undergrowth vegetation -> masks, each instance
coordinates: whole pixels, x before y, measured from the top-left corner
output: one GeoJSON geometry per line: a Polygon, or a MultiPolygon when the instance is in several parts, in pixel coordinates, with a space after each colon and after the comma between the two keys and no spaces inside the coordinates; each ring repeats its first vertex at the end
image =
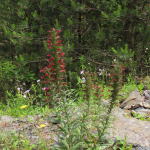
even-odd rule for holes
{"type": "MultiPolygon", "coordinates": [[[[42,113],[44,117],[45,116],[50,113],[53,113],[58,117],[54,120],[59,124],[56,124],[59,134],[57,135],[60,140],[59,144],[56,146],[51,140],[47,143],[41,139],[37,147],[32,143],[26,137],[20,138],[20,136],[16,134],[10,135],[6,135],[5,133],[1,133],[1,137],[0,146],[1,149],[24,149],[28,150],[33,149],[41,149],[80,150],[96,150],[105,149],[111,147],[112,142],[108,139],[105,139],[106,131],[112,121],[111,115],[112,109],[118,105],[122,101],[126,98],[129,93],[135,89],[139,89],[141,93],[144,84],[141,82],[138,86],[135,80],[129,76],[125,84],[123,80],[124,77],[125,65],[118,62],[115,59],[113,63],[113,68],[107,76],[109,77],[109,81],[107,81],[107,86],[104,82],[105,70],[98,68],[98,72],[93,72],[85,68],[81,61],[81,72],[75,77],[79,80],[75,85],[79,88],[73,89],[70,85],[72,81],[67,82],[67,77],[65,73],[65,63],[63,58],[65,54],[62,50],[62,46],[61,41],[58,34],[62,31],[53,28],[49,33],[47,43],[49,51],[47,55],[48,59],[47,58],[48,65],[41,70],[43,74],[42,79],[37,80],[37,84],[32,84],[31,88],[23,92],[19,87],[16,87],[17,92],[15,96],[11,92],[6,91],[7,95],[6,101],[7,105],[1,102],[0,109],[0,115],[2,116],[6,115],[18,118],[22,118],[28,115],[37,115],[42,113]],[[109,104],[105,107],[104,103],[105,100],[109,100],[109,104]]],[[[126,144],[123,140],[121,146],[114,145],[114,149],[132,149],[132,145],[128,146],[126,144]]],[[[41,128],[43,128],[47,125],[41,123],[41,128]]],[[[147,86],[150,87],[149,83],[147,86]]]]}

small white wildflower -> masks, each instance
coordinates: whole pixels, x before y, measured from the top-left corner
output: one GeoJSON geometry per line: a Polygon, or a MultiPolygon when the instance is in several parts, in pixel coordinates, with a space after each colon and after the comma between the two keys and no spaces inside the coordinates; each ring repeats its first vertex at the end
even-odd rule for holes
{"type": "Polygon", "coordinates": [[[116,59],[113,60],[116,61],[116,59]]]}
{"type": "Polygon", "coordinates": [[[41,81],[39,80],[41,79],[37,80],[37,83],[41,81]]]}
{"type": "Polygon", "coordinates": [[[17,88],[18,91],[20,91],[20,88],[17,88]]]}
{"type": "Polygon", "coordinates": [[[26,98],[26,95],[23,95],[24,98],[26,98]]]}
{"type": "Polygon", "coordinates": [[[84,70],[83,70],[79,73],[82,74],[84,73],[84,70]]]}
{"type": "Polygon", "coordinates": [[[24,94],[30,92],[30,88],[28,91],[27,89],[24,93],[24,94]]]}
{"type": "Polygon", "coordinates": [[[47,88],[45,87],[43,88],[41,89],[44,90],[47,88]]]}
{"type": "Polygon", "coordinates": [[[99,76],[103,74],[101,73],[99,73],[99,76]]]}
{"type": "Polygon", "coordinates": [[[110,73],[107,75],[110,76],[110,73]]]}
{"type": "Polygon", "coordinates": [[[85,82],[85,77],[82,78],[83,82],[84,84],[85,82]]]}
{"type": "Polygon", "coordinates": [[[148,50],[148,48],[145,49],[148,50]]]}
{"type": "Polygon", "coordinates": [[[101,71],[101,69],[98,70],[101,71]]]}

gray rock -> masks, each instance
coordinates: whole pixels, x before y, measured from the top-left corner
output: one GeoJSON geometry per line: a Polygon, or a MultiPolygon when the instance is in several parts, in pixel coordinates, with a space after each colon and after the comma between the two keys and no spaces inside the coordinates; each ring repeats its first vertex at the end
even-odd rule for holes
{"type": "Polygon", "coordinates": [[[145,96],[145,99],[149,99],[150,97],[149,92],[148,94],[148,90],[144,90],[146,91],[143,91],[143,96],[145,96]]]}
{"type": "Polygon", "coordinates": [[[133,92],[129,94],[128,98],[120,105],[120,108],[124,108],[125,106],[125,109],[133,109],[139,107],[141,102],[144,100],[142,96],[141,97],[140,93],[133,91],[133,92]]]}
{"type": "Polygon", "coordinates": [[[111,134],[110,135],[106,135],[106,138],[113,139],[114,139],[118,136],[117,135],[123,140],[125,140],[126,135],[127,137],[127,144],[133,143],[138,145],[150,147],[150,122],[146,121],[142,121],[134,118],[129,118],[124,116],[124,110],[123,110],[119,108],[115,108],[112,113],[112,117],[116,116],[115,117],[115,119],[112,123],[110,127],[114,127],[113,128],[109,128],[108,127],[107,132],[111,134]]]}
{"type": "Polygon", "coordinates": [[[6,116],[2,116],[0,122],[12,122],[16,119],[14,119],[10,116],[4,115],[6,116]]]}

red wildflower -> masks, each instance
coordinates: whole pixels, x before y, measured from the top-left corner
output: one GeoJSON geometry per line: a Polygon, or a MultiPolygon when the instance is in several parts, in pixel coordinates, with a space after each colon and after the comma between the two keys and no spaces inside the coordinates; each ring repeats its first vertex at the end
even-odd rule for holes
{"type": "Polygon", "coordinates": [[[49,40],[47,40],[47,43],[51,43],[51,41],[49,40]]]}
{"type": "Polygon", "coordinates": [[[113,77],[113,75],[110,75],[110,77],[113,77]]]}
{"type": "Polygon", "coordinates": [[[61,31],[62,30],[58,30],[57,33],[60,33],[61,31]]]}
{"type": "Polygon", "coordinates": [[[66,85],[66,83],[61,83],[64,85],[66,85]]]}
{"type": "Polygon", "coordinates": [[[49,101],[49,99],[46,100],[49,101]]]}
{"type": "Polygon", "coordinates": [[[49,96],[51,94],[48,93],[45,95],[49,96]]]}
{"type": "Polygon", "coordinates": [[[49,81],[45,81],[45,82],[42,83],[44,84],[48,82],[49,81]]]}
{"type": "Polygon", "coordinates": [[[49,90],[51,88],[46,88],[46,90],[49,90]]]}
{"type": "Polygon", "coordinates": [[[115,81],[115,79],[112,80],[115,81]]]}
{"type": "Polygon", "coordinates": [[[60,51],[62,49],[59,48],[56,50],[60,51]]]}
{"type": "Polygon", "coordinates": [[[41,79],[44,79],[46,77],[41,77],[41,79]]]}
{"type": "Polygon", "coordinates": [[[125,66],[122,66],[122,68],[125,68],[125,66]]]}
{"type": "Polygon", "coordinates": [[[42,72],[44,72],[44,70],[39,71],[42,72]]]}
{"type": "Polygon", "coordinates": [[[49,54],[46,56],[50,57],[52,55],[49,54]]]}
{"type": "Polygon", "coordinates": [[[58,40],[58,43],[61,43],[61,40],[58,40]]]}
{"type": "Polygon", "coordinates": [[[48,76],[47,72],[46,74],[45,72],[45,76],[48,76]]]}
{"type": "Polygon", "coordinates": [[[57,46],[57,44],[53,44],[56,46],[57,46]]]}
{"type": "Polygon", "coordinates": [[[49,68],[52,66],[50,65],[46,66],[49,68]]]}

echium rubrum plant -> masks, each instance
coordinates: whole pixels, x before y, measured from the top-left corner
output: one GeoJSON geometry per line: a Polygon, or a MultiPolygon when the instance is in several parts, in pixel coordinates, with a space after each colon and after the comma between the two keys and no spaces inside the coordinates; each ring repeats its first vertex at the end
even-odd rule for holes
{"type": "Polygon", "coordinates": [[[63,58],[63,57],[65,53],[63,52],[62,51],[61,46],[62,46],[59,34],[62,31],[60,30],[56,30],[55,28],[51,28],[51,31],[48,31],[50,34],[46,36],[48,37],[47,42],[48,47],[50,51],[49,52],[47,56],[48,65],[41,70],[40,72],[44,73],[44,76],[40,78],[44,80],[43,83],[46,88],[44,90],[46,93],[47,98],[47,102],[50,103],[50,106],[53,106],[57,100],[56,97],[54,101],[54,95],[55,95],[60,92],[61,86],[67,84],[63,82],[62,82],[64,77],[65,67],[64,69],[65,65],[63,58]]]}

